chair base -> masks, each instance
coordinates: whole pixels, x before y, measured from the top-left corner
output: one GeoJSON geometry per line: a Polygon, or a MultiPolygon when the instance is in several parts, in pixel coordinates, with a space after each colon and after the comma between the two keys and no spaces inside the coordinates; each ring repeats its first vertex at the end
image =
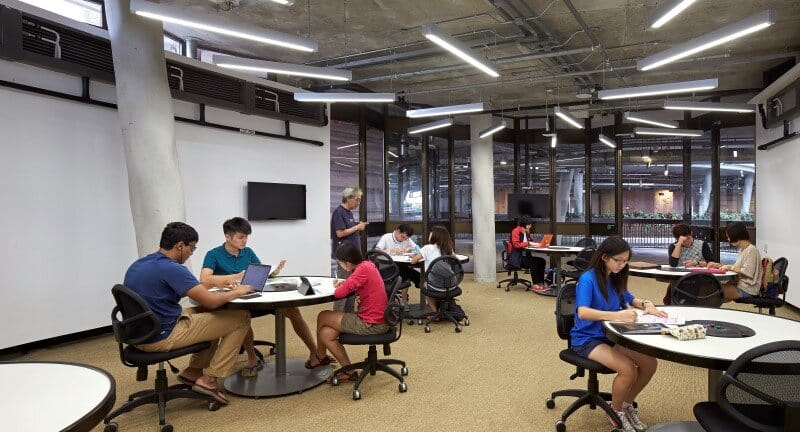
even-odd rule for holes
{"type": "MultiPolygon", "coordinates": [[[[430,323],[437,320],[442,321],[448,321],[454,324],[456,333],[460,333],[462,330],[461,322],[453,317],[453,316],[449,311],[449,303],[452,299],[449,300],[441,299],[436,312],[431,312],[423,316],[426,320],[424,324],[426,333],[430,333],[430,323]]],[[[464,319],[462,320],[464,325],[469,325],[469,318],[465,315],[464,319]]]]}
{"type": "Polygon", "coordinates": [[[508,292],[512,286],[519,285],[524,286],[525,291],[531,290],[532,282],[518,277],[517,271],[513,271],[513,277],[511,278],[504,279],[498,282],[497,288],[501,288],[503,284],[506,284],[505,289],[508,292]]]}
{"type": "Polygon", "coordinates": [[[555,398],[563,396],[578,398],[564,410],[561,416],[561,421],[565,423],[569,416],[582,407],[588,405],[590,409],[594,410],[598,407],[602,409],[607,415],[613,419],[616,424],[622,423],[619,418],[610,405],[611,398],[611,394],[607,392],[598,392],[599,384],[596,373],[590,371],[587,389],[569,389],[556,391],[552,393],[550,398],[546,402],[546,406],[551,409],[555,407],[555,398]]]}
{"type": "Polygon", "coordinates": [[[130,395],[127,402],[104,417],[104,424],[107,425],[116,417],[124,413],[127,413],[140,406],[150,404],[157,404],[159,419],[159,425],[164,426],[166,423],[165,413],[166,409],[166,403],[171,400],[185,398],[202,400],[208,403],[208,410],[215,411],[220,407],[219,403],[211,397],[192,391],[190,386],[186,384],[176,384],[168,387],[166,371],[161,362],[156,373],[155,388],[136,392],[130,395]]]}
{"type": "Polygon", "coordinates": [[[400,383],[399,388],[400,392],[405,392],[407,389],[403,376],[408,375],[408,370],[404,361],[395,359],[378,359],[377,354],[377,349],[375,345],[370,345],[367,358],[364,361],[344,366],[334,371],[334,377],[340,374],[356,370],[361,370],[354,385],[353,392],[353,397],[357,400],[361,398],[359,387],[367,375],[375,375],[379,371],[386,373],[396,378],[400,383]],[[389,366],[396,365],[402,366],[399,372],[389,366]]]}

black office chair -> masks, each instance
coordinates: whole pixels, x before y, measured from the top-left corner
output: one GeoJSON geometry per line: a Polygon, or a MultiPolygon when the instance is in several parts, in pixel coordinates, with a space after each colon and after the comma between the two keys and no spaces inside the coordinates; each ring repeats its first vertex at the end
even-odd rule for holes
{"type": "Polygon", "coordinates": [[[172,359],[199,352],[210,348],[210,342],[203,342],[165,352],[145,352],[134,346],[145,342],[160,332],[161,324],[159,319],[140,296],[125,286],[118,284],[111,289],[116,303],[111,315],[113,333],[117,342],[121,361],[124,365],[137,368],[136,381],[147,381],[148,366],[158,364],[154,389],[141,391],[131,394],[126,403],[104,417],[104,432],[116,432],[119,424],[110,421],[119,415],[130,411],[139,406],[147,404],[157,404],[160,432],[172,432],[173,427],[165,422],[166,403],[171,400],[181,398],[200,399],[208,403],[208,410],[215,411],[221,405],[211,397],[191,391],[191,386],[184,384],[168,385],[164,363],[172,359]]]}
{"type": "Polygon", "coordinates": [[[597,244],[598,243],[594,240],[588,237],[584,237],[575,244],[575,247],[581,247],[585,248],[589,247],[596,248],[597,244]]]}
{"type": "Polygon", "coordinates": [[[600,392],[597,374],[612,374],[616,372],[598,363],[581,356],[571,350],[571,341],[570,332],[574,324],[576,292],[576,285],[574,281],[566,282],[558,294],[555,313],[556,317],[557,331],[560,338],[567,341],[567,349],[562,350],[559,354],[560,360],[576,366],[576,372],[570,376],[570,380],[585,376],[585,372],[589,371],[589,376],[586,390],[580,389],[569,389],[556,391],[552,393],[550,398],[546,400],[546,407],[552,410],[555,406],[555,398],[561,396],[577,397],[577,399],[563,411],[561,418],[555,425],[558,432],[566,432],[566,419],[580,407],[587,405],[593,410],[599,407],[614,420],[615,424],[621,424],[620,419],[608,403],[611,399],[611,394],[607,392],[600,392]]]}
{"type": "Polygon", "coordinates": [[[763,308],[767,308],[770,315],[775,315],[775,308],[782,307],[785,303],[785,298],[788,287],[789,278],[785,274],[788,265],[788,261],[784,256],[774,261],[773,266],[779,273],[778,281],[775,283],[774,292],[763,293],[759,296],[736,299],[736,303],[751,304],[758,309],[761,314],[763,308]]]}
{"type": "Polygon", "coordinates": [[[426,273],[426,285],[421,289],[424,295],[437,300],[437,311],[426,315],[427,320],[424,329],[426,333],[431,332],[430,323],[436,320],[446,320],[452,322],[455,326],[455,331],[459,334],[462,330],[461,322],[469,326],[469,318],[464,314],[463,318],[454,316],[450,309],[456,309],[456,298],[462,294],[462,289],[458,286],[464,278],[464,271],[457,257],[450,255],[443,255],[433,260],[428,266],[426,273]]]}
{"type": "MultiPolygon", "coordinates": [[[[373,262],[381,275],[387,290],[391,289],[396,278],[400,277],[400,270],[398,266],[394,261],[390,255],[380,250],[372,249],[366,253],[366,259],[373,262]]],[[[400,285],[400,290],[410,287],[411,283],[410,281],[401,280],[400,285]]]]}
{"type": "Polygon", "coordinates": [[[703,273],[690,273],[683,276],[673,284],[670,293],[672,306],[696,306],[717,308],[721,306],[724,300],[724,294],[719,280],[711,274],[703,273]]]}
{"type": "Polygon", "coordinates": [[[746,351],[734,361],[717,383],[715,389],[716,401],[700,402],[694,406],[693,412],[700,425],[708,432],[728,431],[747,432],[794,432],[800,430],[800,340],[787,340],[765,344],[746,351]]]}
{"type": "Polygon", "coordinates": [[[565,280],[571,279],[576,280],[589,268],[592,257],[596,251],[596,247],[592,246],[587,246],[580,252],[578,254],[573,260],[567,261],[567,264],[573,267],[573,270],[562,269],[562,279],[565,280]]]}
{"type": "Polygon", "coordinates": [[[375,375],[378,370],[390,374],[400,381],[397,389],[401,392],[406,392],[408,387],[404,380],[403,376],[407,376],[409,371],[404,361],[393,359],[378,359],[376,345],[383,344],[383,353],[386,357],[391,354],[391,344],[399,339],[402,333],[403,309],[400,297],[400,278],[396,277],[391,288],[391,292],[388,298],[388,304],[384,314],[384,318],[390,329],[385,333],[376,335],[360,335],[341,333],[338,338],[339,342],[345,345],[369,345],[368,356],[364,361],[344,366],[335,371],[331,383],[336,387],[339,383],[336,375],[356,370],[361,370],[355,383],[353,391],[353,400],[361,400],[361,393],[359,388],[364,378],[368,375],[375,375]],[[390,367],[390,365],[401,365],[399,373],[390,367]]]}
{"type": "Polygon", "coordinates": [[[508,240],[503,240],[503,249],[501,252],[501,258],[503,267],[510,276],[513,272],[513,277],[501,280],[497,283],[497,288],[501,288],[504,283],[506,284],[505,291],[509,291],[511,287],[519,284],[525,287],[525,291],[530,290],[532,284],[530,281],[523,279],[518,276],[518,272],[523,269],[519,267],[512,265],[508,262],[508,254],[509,244],[508,240]]]}

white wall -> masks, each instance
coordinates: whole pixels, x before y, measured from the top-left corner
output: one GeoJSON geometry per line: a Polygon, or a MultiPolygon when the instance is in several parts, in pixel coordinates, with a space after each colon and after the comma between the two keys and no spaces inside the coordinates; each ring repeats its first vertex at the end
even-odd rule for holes
{"type": "MultiPolygon", "coordinates": [[[[797,199],[797,188],[800,182],[800,136],[769,149],[756,152],[756,213],[757,245],[762,252],[772,258],[786,257],[789,263],[787,270],[790,282],[786,298],[788,302],[796,306],[800,306],[800,245],[800,230],[798,230],[798,216],[800,216],[800,199],[797,199]]],[[[756,146],[764,144],[782,136],[782,127],[774,129],[764,130],[761,125],[760,114],[756,122],[756,146]]],[[[795,125],[791,131],[800,129],[800,117],[794,119],[795,125]]]]}
{"type": "MultiPolygon", "coordinates": [[[[113,301],[110,294],[111,285],[121,282],[126,269],[137,256],[128,196],[126,170],[117,113],[113,110],[0,87],[0,198],[4,206],[0,218],[0,266],[2,301],[0,349],[109,325],[113,301]]],[[[201,239],[191,264],[196,275],[206,251],[224,241],[221,225],[226,218],[246,215],[245,187],[248,180],[307,184],[307,220],[287,222],[255,222],[250,244],[264,263],[275,263],[283,257],[288,260],[284,274],[329,274],[329,128],[292,125],[293,135],[325,142],[324,147],[285,140],[251,136],[192,125],[176,123],[176,137],[187,208],[187,222],[197,228],[201,239]]],[[[75,94],[74,81],[61,75],[0,60],[0,78],[75,94]]],[[[225,124],[249,124],[254,130],[283,133],[283,122],[209,109],[207,121],[225,124]]],[[[176,102],[176,113],[187,116],[193,110],[184,103],[176,102]]]]}

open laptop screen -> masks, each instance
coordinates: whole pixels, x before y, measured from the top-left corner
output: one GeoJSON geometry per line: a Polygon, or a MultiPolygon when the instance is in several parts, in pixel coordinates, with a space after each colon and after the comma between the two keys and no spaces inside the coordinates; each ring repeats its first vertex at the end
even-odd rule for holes
{"type": "Polygon", "coordinates": [[[266,282],[269,276],[271,269],[271,265],[259,264],[250,264],[246,270],[241,283],[243,285],[250,285],[254,291],[259,292],[263,291],[266,282]]]}

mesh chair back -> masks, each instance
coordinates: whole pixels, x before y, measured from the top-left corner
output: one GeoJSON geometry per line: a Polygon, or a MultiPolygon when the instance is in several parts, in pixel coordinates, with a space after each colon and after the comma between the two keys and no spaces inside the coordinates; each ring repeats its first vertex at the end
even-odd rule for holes
{"type": "Polygon", "coordinates": [[[788,340],[765,344],[747,351],[737,358],[717,383],[715,391],[720,408],[727,414],[752,429],[769,432],[778,432],[786,430],[784,422],[786,418],[793,417],[796,421],[800,412],[800,341],[788,340]],[[767,416],[755,414],[759,407],[765,412],[772,414],[767,416]]]}
{"type": "Polygon", "coordinates": [[[562,340],[570,341],[570,334],[571,330],[574,325],[574,321],[576,294],[576,284],[573,280],[564,284],[557,297],[555,314],[556,316],[557,331],[559,336],[562,340]]]}
{"type": "Polygon", "coordinates": [[[715,277],[709,274],[703,273],[690,273],[680,278],[672,287],[671,296],[671,304],[677,306],[691,306],[714,307],[720,307],[723,302],[724,297],[721,285],[715,277]]]}
{"type": "Polygon", "coordinates": [[[583,247],[585,248],[590,247],[594,248],[597,246],[597,242],[594,240],[588,237],[584,237],[575,244],[576,247],[583,247]]]}
{"type": "Polygon", "coordinates": [[[397,330],[395,340],[399,339],[402,330],[402,326],[404,315],[404,307],[402,303],[402,294],[400,288],[402,282],[400,278],[397,278],[393,283],[390,294],[389,294],[387,307],[384,314],[384,319],[387,325],[397,330]]]}
{"type": "Polygon", "coordinates": [[[118,284],[111,288],[116,305],[111,314],[112,326],[116,341],[120,344],[136,345],[145,342],[161,331],[161,324],[159,319],[148,306],[145,300],[132,290],[122,285],[118,284]],[[122,320],[117,316],[121,315],[122,320]]]}
{"type": "Polygon", "coordinates": [[[456,287],[462,282],[464,275],[463,267],[457,257],[450,255],[444,255],[435,259],[430,263],[426,272],[426,280],[428,285],[428,289],[434,289],[442,291],[448,291],[456,287]]]}
{"type": "Polygon", "coordinates": [[[373,249],[367,253],[366,258],[374,264],[380,273],[388,292],[391,288],[392,284],[396,278],[400,276],[399,268],[390,255],[382,251],[373,249]]]}
{"type": "Polygon", "coordinates": [[[584,271],[588,269],[590,265],[591,259],[597,249],[593,246],[588,246],[583,249],[576,257],[573,261],[573,265],[576,269],[580,271],[584,271]]]}
{"type": "Polygon", "coordinates": [[[785,275],[786,269],[788,265],[788,259],[784,257],[781,257],[774,261],[773,264],[774,269],[778,271],[779,275],[779,280],[785,275]]]}
{"type": "Polygon", "coordinates": [[[510,267],[508,261],[509,240],[502,240],[503,248],[501,252],[501,260],[503,268],[509,270],[514,270],[517,268],[513,267],[510,267]]]}

